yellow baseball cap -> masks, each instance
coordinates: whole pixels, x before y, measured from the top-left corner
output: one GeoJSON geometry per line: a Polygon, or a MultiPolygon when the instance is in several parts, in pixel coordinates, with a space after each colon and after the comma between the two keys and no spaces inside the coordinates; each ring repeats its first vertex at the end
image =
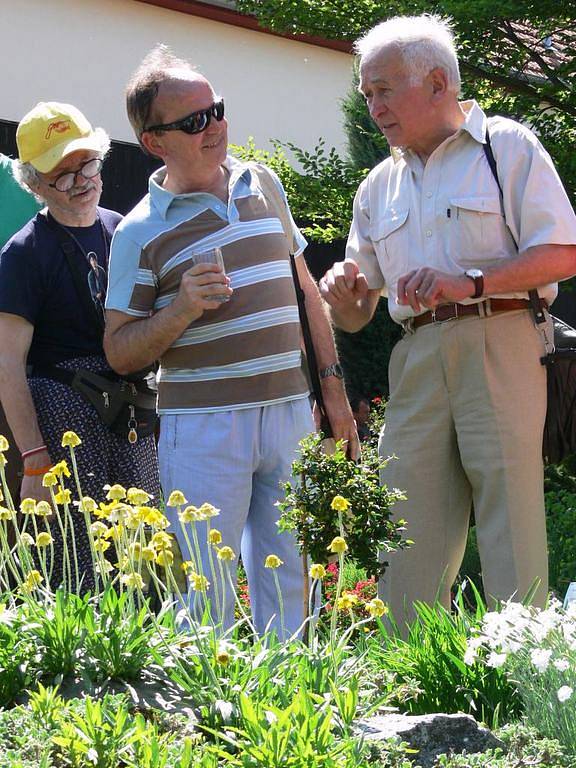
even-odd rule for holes
{"type": "Polygon", "coordinates": [[[29,163],[42,173],[47,173],[54,169],[65,156],[75,151],[84,149],[97,151],[101,149],[101,140],[83,114],[72,105],[55,102],[39,102],[20,122],[15,135],[19,152],[19,160],[24,163],[29,163]]]}

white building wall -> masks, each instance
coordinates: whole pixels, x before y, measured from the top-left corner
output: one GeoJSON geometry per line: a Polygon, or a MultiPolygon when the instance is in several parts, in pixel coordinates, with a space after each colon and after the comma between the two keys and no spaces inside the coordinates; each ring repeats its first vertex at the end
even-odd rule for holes
{"type": "Polygon", "coordinates": [[[258,147],[270,149],[269,138],[292,142],[305,149],[312,149],[320,137],[343,154],[345,147],[340,102],[350,85],[352,60],[348,54],[232,26],[130,0],[0,0],[0,48],[3,74],[0,119],[17,121],[39,100],[53,100],[73,103],[82,110],[93,123],[103,126],[115,140],[135,141],[125,114],[123,90],[129,76],[149,49],[159,41],[170,45],[177,54],[192,61],[226,99],[230,142],[243,144],[252,135],[258,147]]]}

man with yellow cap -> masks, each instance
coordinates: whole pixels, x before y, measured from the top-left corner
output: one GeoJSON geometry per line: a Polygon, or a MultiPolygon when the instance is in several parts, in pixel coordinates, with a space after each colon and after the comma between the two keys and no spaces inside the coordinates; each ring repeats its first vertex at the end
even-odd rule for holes
{"type": "MultiPolygon", "coordinates": [[[[20,184],[31,191],[46,207],[11,238],[0,254],[0,397],[24,464],[21,497],[45,498],[48,490],[42,487],[43,474],[55,463],[67,457],[68,450],[61,446],[62,433],[71,429],[83,439],[77,455],[84,495],[102,499],[102,488],[107,482],[141,487],[158,497],[159,489],[154,436],[144,438],[131,445],[125,437],[112,433],[92,406],[71,385],[76,371],[88,371],[116,379],[103,354],[103,298],[105,294],[110,240],[122,216],[98,206],[102,190],[101,167],[111,141],[102,128],[95,128],[75,106],[55,102],[39,103],[22,119],[17,130],[18,160],[15,173],[20,184]]],[[[90,586],[91,577],[89,540],[83,524],[76,526],[76,545],[86,586],[90,586]]],[[[56,541],[55,561],[62,545],[56,541]]]]}

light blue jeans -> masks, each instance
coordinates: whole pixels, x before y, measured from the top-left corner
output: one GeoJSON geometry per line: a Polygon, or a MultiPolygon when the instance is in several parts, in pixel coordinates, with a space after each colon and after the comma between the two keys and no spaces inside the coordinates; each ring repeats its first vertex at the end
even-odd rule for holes
{"type": "MultiPolygon", "coordinates": [[[[166,499],[173,489],[182,490],[189,504],[198,506],[208,501],[221,511],[209,523],[223,534],[222,545],[231,546],[236,555],[236,561],[224,564],[236,583],[237,557],[240,551],[248,579],[253,621],[258,632],[262,633],[269,623],[281,638],[287,638],[300,627],[304,618],[304,574],[302,562],[292,535],[278,533],[277,522],[280,514],[275,502],[283,497],[282,484],[291,478],[291,463],[296,458],[299,440],[315,429],[308,398],[282,404],[212,413],[162,416],[159,449],[161,483],[166,499]],[[273,572],[263,567],[268,554],[276,554],[284,563],[277,571],[283,602],[285,627],[281,626],[279,605],[273,572]]],[[[208,552],[206,523],[196,523],[196,527],[201,553],[203,573],[211,583],[208,595],[213,607],[212,614],[216,620],[219,611],[214,609],[217,598],[208,552]]],[[[170,532],[176,534],[184,559],[194,559],[181,528],[176,510],[168,508],[167,515],[171,522],[170,532]]],[[[234,622],[234,596],[229,585],[225,583],[224,629],[234,622]]],[[[222,605],[222,582],[213,548],[219,605],[222,605]]],[[[194,592],[189,607],[194,616],[194,592]]],[[[187,524],[189,537],[192,541],[191,524],[187,524]]]]}

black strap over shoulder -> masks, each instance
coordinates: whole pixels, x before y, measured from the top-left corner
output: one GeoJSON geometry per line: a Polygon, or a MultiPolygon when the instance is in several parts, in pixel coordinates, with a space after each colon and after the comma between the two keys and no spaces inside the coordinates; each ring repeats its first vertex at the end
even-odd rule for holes
{"type": "MultiPolygon", "coordinates": [[[[101,341],[104,330],[104,319],[95,307],[86,278],[82,276],[75,257],[77,250],[77,245],[64,228],[48,214],[44,219],[46,223],[54,233],[58,239],[67,262],[76,291],[83,307],[92,321],[90,325],[95,329],[94,336],[101,341]]],[[[106,240],[106,245],[108,248],[108,243],[106,240]]]]}
{"type": "MultiPolygon", "coordinates": [[[[488,125],[486,126],[485,141],[483,147],[486,158],[493,176],[497,184],[499,190],[502,203],[502,209],[507,228],[513,241],[517,251],[519,250],[517,241],[506,220],[504,208],[504,199],[502,187],[499,178],[496,160],[493,152],[488,125]]],[[[538,325],[546,322],[546,317],[542,301],[537,291],[533,289],[527,292],[528,294],[535,321],[538,325]]]]}

